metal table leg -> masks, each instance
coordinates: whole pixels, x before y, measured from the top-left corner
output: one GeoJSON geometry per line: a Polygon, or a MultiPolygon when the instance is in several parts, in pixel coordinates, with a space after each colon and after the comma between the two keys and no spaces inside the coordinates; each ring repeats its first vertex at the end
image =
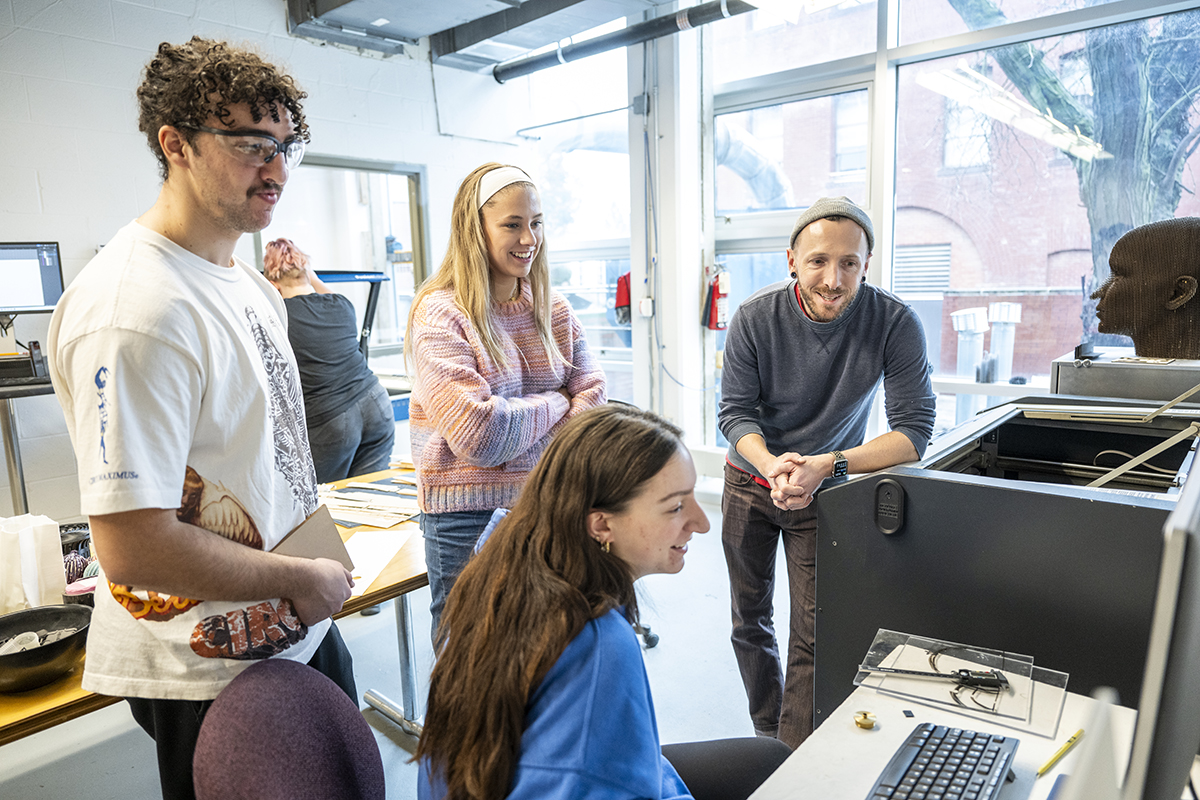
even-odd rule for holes
{"type": "Polygon", "coordinates": [[[372,688],[365,693],[364,698],[368,704],[390,719],[405,731],[415,736],[420,736],[423,727],[417,720],[423,716],[423,709],[418,698],[415,659],[415,651],[410,608],[408,594],[398,596],[395,604],[402,698],[403,706],[398,705],[372,688]]]}
{"type": "Polygon", "coordinates": [[[28,507],[16,423],[15,411],[12,407],[10,398],[0,398],[0,427],[2,431],[14,517],[28,513],[28,507]]]}

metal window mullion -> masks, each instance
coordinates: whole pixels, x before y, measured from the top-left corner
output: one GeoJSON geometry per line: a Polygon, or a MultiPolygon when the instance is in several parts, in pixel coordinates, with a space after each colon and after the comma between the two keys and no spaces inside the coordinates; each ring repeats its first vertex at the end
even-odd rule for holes
{"type": "Polygon", "coordinates": [[[892,65],[899,66],[1001,47],[1164,15],[1192,9],[1200,8],[1200,0],[1177,0],[1173,2],[1162,2],[1158,0],[1116,0],[1110,2],[985,29],[894,47],[888,51],[887,58],[892,65]]]}

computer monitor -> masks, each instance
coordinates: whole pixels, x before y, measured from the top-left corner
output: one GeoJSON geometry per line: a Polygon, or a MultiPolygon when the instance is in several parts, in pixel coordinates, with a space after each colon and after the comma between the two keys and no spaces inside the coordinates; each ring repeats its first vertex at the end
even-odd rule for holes
{"type": "Polygon", "coordinates": [[[1136,727],[1125,784],[1122,791],[1122,800],[1179,800],[1200,745],[1200,478],[1193,473],[1182,489],[1176,506],[1164,524],[1164,550],[1136,727]]]}
{"type": "Polygon", "coordinates": [[[0,315],[13,315],[25,313],[52,312],[64,289],[58,242],[24,242],[20,243],[0,243],[0,315]]]}

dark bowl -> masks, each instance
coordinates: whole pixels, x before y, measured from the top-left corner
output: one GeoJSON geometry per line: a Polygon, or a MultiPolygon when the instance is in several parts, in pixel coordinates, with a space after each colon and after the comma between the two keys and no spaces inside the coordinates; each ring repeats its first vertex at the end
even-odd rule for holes
{"type": "Polygon", "coordinates": [[[25,631],[52,631],[67,628],[79,628],[76,632],[60,640],[21,652],[0,656],[0,692],[22,692],[47,684],[67,673],[77,664],[84,651],[92,610],[90,606],[74,604],[41,606],[0,616],[0,641],[5,641],[25,631]]]}

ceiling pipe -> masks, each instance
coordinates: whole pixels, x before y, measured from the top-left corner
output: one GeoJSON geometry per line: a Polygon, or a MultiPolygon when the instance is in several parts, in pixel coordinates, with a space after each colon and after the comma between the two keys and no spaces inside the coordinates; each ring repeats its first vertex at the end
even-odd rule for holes
{"type": "Polygon", "coordinates": [[[503,83],[508,79],[527,75],[540,70],[626,46],[640,43],[704,25],[714,21],[755,10],[756,6],[742,0],[713,0],[684,10],[630,26],[618,31],[566,46],[559,45],[555,50],[498,65],[491,71],[497,83],[503,83]]]}

